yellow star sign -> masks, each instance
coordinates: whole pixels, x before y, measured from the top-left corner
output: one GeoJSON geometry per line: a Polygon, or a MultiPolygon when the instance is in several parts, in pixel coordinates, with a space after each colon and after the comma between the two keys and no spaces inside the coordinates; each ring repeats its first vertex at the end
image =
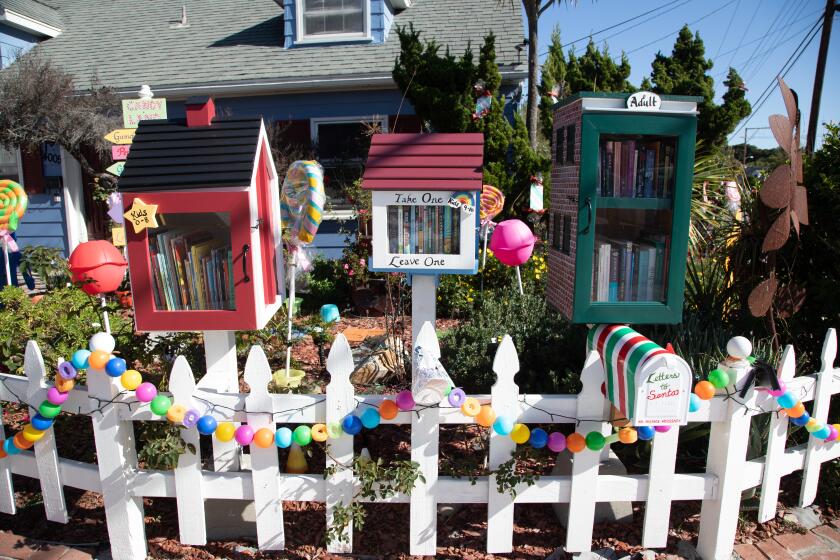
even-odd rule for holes
{"type": "Polygon", "coordinates": [[[140,198],[135,198],[131,207],[124,215],[125,219],[133,225],[134,233],[139,233],[147,228],[154,228],[158,227],[156,216],[158,205],[152,204],[145,204],[140,198]]]}

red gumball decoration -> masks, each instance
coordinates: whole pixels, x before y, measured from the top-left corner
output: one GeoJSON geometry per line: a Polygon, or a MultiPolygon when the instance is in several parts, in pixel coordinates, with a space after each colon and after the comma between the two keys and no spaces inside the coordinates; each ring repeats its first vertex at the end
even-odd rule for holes
{"type": "Polygon", "coordinates": [[[69,265],[73,281],[79,283],[82,290],[89,295],[97,295],[112,292],[118,289],[124,278],[127,264],[121,252],[113,245],[107,241],[101,240],[95,240],[79,244],[69,257],[69,265]]]}

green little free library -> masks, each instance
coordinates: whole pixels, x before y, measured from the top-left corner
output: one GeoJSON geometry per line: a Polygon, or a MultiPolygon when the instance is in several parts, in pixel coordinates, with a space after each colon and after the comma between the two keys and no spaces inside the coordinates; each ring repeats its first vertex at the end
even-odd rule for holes
{"type": "Polygon", "coordinates": [[[548,301],[572,322],[597,324],[616,323],[646,324],[680,323],[682,315],[697,119],[697,97],[661,96],[648,92],[630,94],[582,92],[555,104],[554,119],[548,261],[549,266],[548,301]]]}

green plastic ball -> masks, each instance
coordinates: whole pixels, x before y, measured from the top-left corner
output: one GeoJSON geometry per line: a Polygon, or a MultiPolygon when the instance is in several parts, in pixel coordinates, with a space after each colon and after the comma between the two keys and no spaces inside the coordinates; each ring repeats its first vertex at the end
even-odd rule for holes
{"type": "Polygon", "coordinates": [[[302,447],[308,445],[312,441],[311,432],[311,428],[308,426],[302,425],[297,427],[294,431],[292,435],[294,442],[302,447]]]}
{"type": "Polygon", "coordinates": [[[721,369],[714,369],[709,373],[708,377],[708,381],[716,388],[722,388],[726,387],[729,383],[729,377],[728,373],[721,369]]]}
{"type": "Polygon", "coordinates": [[[587,434],[585,439],[587,448],[591,450],[596,451],[601,450],[605,446],[606,440],[605,436],[599,432],[594,431],[587,434]]]}
{"type": "Polygon", "coordinates": [[[172,404],[171,400],[166,396],[162,395],[158,395],[151,401],[150,406],[151,411],[155,414],[159,416],[165,416],[172,404]]]}
{"type": "Polygon", "coordinates": [[[56,404],[51,403],[48,401],[43,401],[39,407],[39,414],[45,418],[51,419],[57,416],[61,411],[61,406],[56,404]]]}
{"type": "Polygon", "coordinates": [[[812,424],[806,424],[806,428],[807,432],[812,433],[814,433],[822,429],[823,425],[818,422],[816,422],[812,424]]]}

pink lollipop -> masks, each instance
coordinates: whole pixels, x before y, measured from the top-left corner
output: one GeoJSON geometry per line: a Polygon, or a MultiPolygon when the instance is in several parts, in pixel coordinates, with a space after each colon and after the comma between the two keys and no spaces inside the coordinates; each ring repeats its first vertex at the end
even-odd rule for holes
{"type": "Polygon", "coordinates": [[[517,277],[520,293],[523,293],[520,271],[518,267],[528,261],[532,254],[536,238],[525,223],[517,219],[509,219],[498,224],[493,232],[490,242],[490,247],[499,261],[506,265],[516,267],[517,277]]]}

